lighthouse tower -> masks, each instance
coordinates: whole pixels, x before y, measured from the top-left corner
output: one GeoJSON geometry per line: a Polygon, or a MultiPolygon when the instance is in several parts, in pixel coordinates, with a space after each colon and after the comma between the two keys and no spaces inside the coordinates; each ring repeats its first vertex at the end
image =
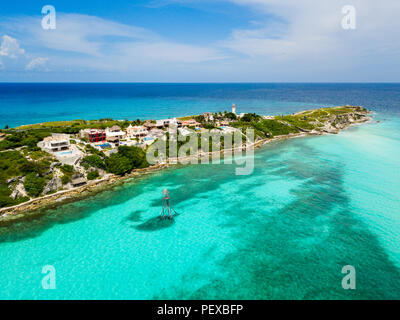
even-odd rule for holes
{"type": "Polygon", "coordinates": [[[234,103],[232,106],[232,113],[235,114],[236,114],[236,106],[234,103]]]}

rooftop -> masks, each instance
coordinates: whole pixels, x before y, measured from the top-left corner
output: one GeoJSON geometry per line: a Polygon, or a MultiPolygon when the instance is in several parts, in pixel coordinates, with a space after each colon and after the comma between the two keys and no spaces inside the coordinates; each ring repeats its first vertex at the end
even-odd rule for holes
{"type": "Polygon", "coordinates": [[[119,126],[115,125],[111,127],[110,130],[113,131],[121,131],[121,128],[119,126]]]}

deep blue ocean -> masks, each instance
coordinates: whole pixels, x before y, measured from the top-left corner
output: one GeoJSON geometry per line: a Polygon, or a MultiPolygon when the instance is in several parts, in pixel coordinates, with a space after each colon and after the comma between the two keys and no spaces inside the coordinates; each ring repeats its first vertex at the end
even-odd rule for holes
{"type": "Polygon", "coordinates": [[[81,119],[89,120],[109,117],[116,119],[138,119],[159,118],[191,115],[209,111],[211,112],[229,110],[234,102],[237,106],[238,112],[254,112],[262,114],[271,114],[288,113],[301,110],[305,108],[346,104],[361,105],[379,112],[399,113],[398,103],[400,99],[400,84],[174,84],[92,83],[16,84],[0,83],[0,127],[8,126],[13,127],[25,124],[30,124],[51,121],[81,119]]]}
{"type": "Polygon", "coordinates": [[[400,299],[400,84],[0,84],[0,125],[14,126],[51,120],[113,118],[119,119],[158,118],[198,114],[205,111],[223,111],[235,103],[239,112],[254,112],[262,114],[281,114],[317,107],[349,104],[365,106],[373,111],[374,120],[366,124],[354,126],[338,134],[294,139],[268,144],[255,152],[253,173],[245,176],[234,175],[237,164],[203,164],[173,167],[144,177],[131,179],[122,185],[83,200],[50,209],[31,219],[0,227],[0,299],[400,299]],[[160,222],[161,191],[168,187],[173,205],[180,214],[172,221],[160,222]],[[342,267],[352,265],[356,271],[356,290],[344,290],[342,267]],[[43,286],[43,267],[53,266],[56,273],[56,289],[47,290],[43,286]]]}

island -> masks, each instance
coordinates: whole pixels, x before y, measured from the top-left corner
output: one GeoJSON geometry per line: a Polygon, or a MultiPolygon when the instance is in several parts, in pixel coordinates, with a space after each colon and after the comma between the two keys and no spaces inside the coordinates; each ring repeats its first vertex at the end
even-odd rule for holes
{"type": "MultiPolygon", "coordinates": [[[[0,130],[0,223],[16,220],[40,208],[47,208],[68,201],[72,201],[100,191],[106,186],[171,166],[180,161],[175,157],[170,157],[167,150],[166,154],[160,155],[157,163],[148,164],[146,153],[159,140],[169,141],[171,128],[175,127],[179,134],[187,138],[177,142],[181,145],[194,136],[199,139],[205,130],[220,133],[221,138],[217,143],[221,154],[229,150],[224,146],[225,137],[234,135],[236,131],[245,132],[249,127],[254,133],[254,139],[250,143],[244,138],[241,148],[258,147],[273,141],[303,136],[330,134],[336,134],[351,125],[366,122],[371,119],[369,110],[360,106],[341,106],[308,110],[288,115],[263,116],[252,113],[236,113],[236,106],[232,105],[233,110],[215,113],[207,112],[200,115],[158,120],[116,120],[112,119],[84,120],[49,122],[4,129],[0,130]]],[[[203,157],[211,154],[210,149],[203,150],[199,142],[199,148],[196,152],[196,156],[203,157]]]]}

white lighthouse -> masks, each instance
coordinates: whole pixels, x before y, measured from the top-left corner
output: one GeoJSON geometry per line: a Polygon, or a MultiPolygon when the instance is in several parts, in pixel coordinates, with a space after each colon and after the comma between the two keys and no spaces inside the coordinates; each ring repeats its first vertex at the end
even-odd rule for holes
{"type": "Polygon", "coordinates": [[[234,103],[232,106],[232,113],[235,114],[236,114],[236,106],[234,103]]]}

